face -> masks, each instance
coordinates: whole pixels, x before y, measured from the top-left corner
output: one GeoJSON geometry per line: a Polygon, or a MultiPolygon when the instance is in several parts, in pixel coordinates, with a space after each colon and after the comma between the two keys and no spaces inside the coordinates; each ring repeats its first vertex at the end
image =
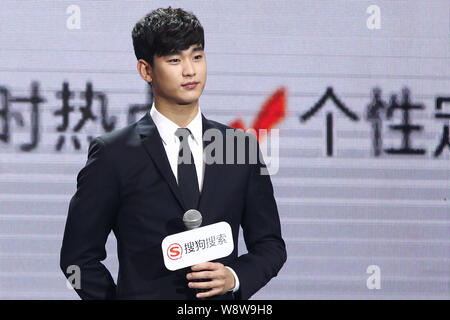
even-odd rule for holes
{"type": "Polygon", "coordinates": [[[185,105],[192,104],[197,102],[205,86],[207,70],[206,63],[206,57],[201,45],[192,45],[187,49],[174,54],[160,57],[154,54],[154,66],[147,65],[148,75],[151,79],[155,99],[161,99],[170,104],[185,105]],[[195,86],[186,86],[186,84],[192,82],[196,82],[195,86]]]}

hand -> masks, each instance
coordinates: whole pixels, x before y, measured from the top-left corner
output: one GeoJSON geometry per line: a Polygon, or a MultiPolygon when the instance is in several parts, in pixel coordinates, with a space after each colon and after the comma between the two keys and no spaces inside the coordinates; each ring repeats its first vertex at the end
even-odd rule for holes
{"type": "Polygon", "coordinates": [[[206,262],[204,263],[198,264],[191,267],[194,272],[190,273],[186,276],[188,280],[201,279],[210,279],[210,281],[198,282],[189,282],[188,285],[190,288],[197,289],[212,289],[206,292],[197,293],[196,296],[198,298],[203,298],[210,297],[216,295],[221,295],[226,293],[235,287],[235,280],[232,272],[221,263],[206,262]]]}

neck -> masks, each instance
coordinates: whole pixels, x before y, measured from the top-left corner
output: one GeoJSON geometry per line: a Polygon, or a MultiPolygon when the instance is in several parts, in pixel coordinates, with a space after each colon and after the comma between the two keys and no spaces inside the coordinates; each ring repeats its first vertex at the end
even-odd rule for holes
{"type": "Polygon", "coordinates": [[[194,119],[198,112],[198,100],[190,104],[181,105],[179,104],[171,104],[164,101],[155,96],[155,106],[158,111],[166,117],[175,123],[180,127],[184,128],[194,119]]]}

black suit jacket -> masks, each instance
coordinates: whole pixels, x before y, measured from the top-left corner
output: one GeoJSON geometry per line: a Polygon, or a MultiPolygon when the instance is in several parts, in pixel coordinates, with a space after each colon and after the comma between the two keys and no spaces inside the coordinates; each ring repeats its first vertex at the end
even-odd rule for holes
{"type": "MultiPolygon", "coordinates": [[[[161,243],[167,235],[186,231],[181,218],[186,210],[174,175],[170,167],[164,147],[157,129],[148,111],[140,120],[126,127],[95,138],[89,146],[87,162],[77,175],[77,190],[70,202],[60,256],[60,266],[66,277],[72,275],[66,271],[70,265],[79,266],[81,273],[81,287],[74,289],[82,299],[194,299],[194,291],[187,287],[186,273],[188,268],[170,272],[164,266],[161,243]],[[111,229],[116,236],[119,265],[117,285],[102,262],[106,257],[105,244],[111,229]]],[[[222,131],[225,143],[225,129],[231,129],[257,144],[258,160],[256,164],[249,163],[248,154],[250,143],[245,143],[246,153],[245,164],[225,164],[227,148],[223,150],[223,164],[205,164],[204,180],[198,208],[203,217],[203,226],[222,221],[228,222],[232,228],[235,249],[230,256],[216,260],[234,269],[240,281],[240,289],[233,295],[217,296],[213,299],[248,299],[278,273],[287,258],[285,244],[282,238],[278,212],[269,175],[260,175],[260,170],[265,165],[255,136],[208,119],[202,114],[203,133],[210,128],[222,131]],[[237,257],[237,251],[239,226],[242,226],[248,253],[237,257]]],[[[213,141],[203,141],[204,148],[213,141]]]]}

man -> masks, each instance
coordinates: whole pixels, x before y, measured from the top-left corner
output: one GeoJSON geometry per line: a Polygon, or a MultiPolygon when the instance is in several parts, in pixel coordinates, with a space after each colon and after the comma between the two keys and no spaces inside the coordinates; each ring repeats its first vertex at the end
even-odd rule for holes
{"type": "Polygon", "coordinates": [[[154,101],[150,110],[138,121],[124,128],[94,139],[89,147],[87,163],[77,176],[77,190],[70,203],[61,252],[60,266],[67,278],[72,274],[67,271],[71,265],[79,267],[81,277],[80,287],[74,289],[82,299],[248,299],[278,273],[286,259],[285,244],[281,236],[280,222],[269,175],[260,174],[265,167],[257,142],[257,162],[240,164],[222,162],[232,151],[239,156],[243,151],[246,160],[252,157],[249,143],[257,141],[255,136],[205,118],[199,107],[199,99],[205,85],[207,72],[203,29],[197,18],[191,13],[169,7],[155,10],[136,23],[132,33],[138,71],[142,78],[152,86],[154,101]],[[203,215],[203,226],[222,221],[228,222],[232,228],[235,249],[230,256],[172,272],[164,267],[161,241],[168,235],[185,231],[181,216],[189,209],[198,209],[203,215]],[[245,150],[226,143],[221,150],[214,151],[217,163],[206,163],[204,153],[211,142],[204,138],[209,129],[226,136],[226,130],[232,130],[237,136],[246,138],[245,150]],[[106,258],[105,244],[112,229],[116,237],[119,265],[117,286],[101,261],[106,258]],[[237,257],[238,227],[242,226],[248,253],[237,257]],[[188,162],[180,161],[181,154],[188,154],[188,162]]]}

